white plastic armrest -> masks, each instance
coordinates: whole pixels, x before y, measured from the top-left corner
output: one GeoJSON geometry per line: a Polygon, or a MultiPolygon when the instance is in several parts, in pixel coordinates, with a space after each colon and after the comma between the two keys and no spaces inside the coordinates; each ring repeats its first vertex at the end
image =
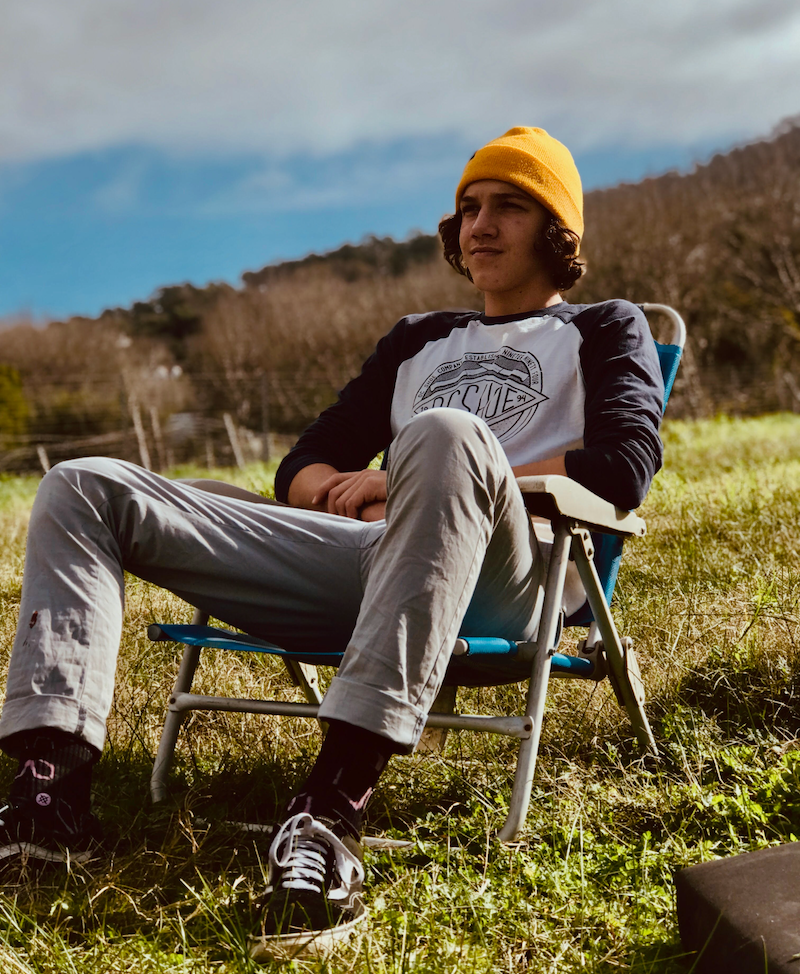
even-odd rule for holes
{"type": "Polygon", "coordinates": [[[517,478],[517,482],[524,496],[526,508],[533,514],[552,519],[558,515],[565,516],[599,532],[630,536],[643,536],[646,532],[645,521],[632,512],[625,511],[604,500],[570,478],[557,475],[529,476],[517,478]]]}

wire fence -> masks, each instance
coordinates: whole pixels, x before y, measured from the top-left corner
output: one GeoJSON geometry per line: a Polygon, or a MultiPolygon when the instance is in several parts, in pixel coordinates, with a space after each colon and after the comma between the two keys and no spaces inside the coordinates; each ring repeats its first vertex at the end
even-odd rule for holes
{"type": "Polygon", "coordinates": [[[43,434],[5,437],[4,448],[0,453],[0,473],[28,473],[47,470],[62,460],[93,456],[102,456],[128,460],[157,471],[183,464],[198,464],[209,468],[241,466],[256,460],[266,461],[287,451],[294,441],[294,437],[274,433],[262,434],[236,425],[229,413],[218,418],[187,414],[175,414],[166,432],[142,419],[136,424],[102,434],[69,438],[56,434],[43,434]]]}
{"type": "MultiPolygon", "coordinates": [[[[336,397],[337,390],[350,378],[329,368],[282,374],[232,375],[223,378],[217,373],[182,373],[166,383],[124,383],[118,375],[105,378],[95,376],[73,377],[66,381],[37,382],[35,388],[25,390],[30,409],[25,432],[0,434],[0,474],[41,472],[61,460],[97,455],[130,460],[155,471],[189,463],[213,468],[235,466],[284,454],[305,426],[336,397]]],[[[800,412],[800,384],[791,371],[767,366],[699,368],[688,354],[682,363],[669,405],[669,418],[699,418],[720,414],[743,416],[780,411],[800,412]]]]}

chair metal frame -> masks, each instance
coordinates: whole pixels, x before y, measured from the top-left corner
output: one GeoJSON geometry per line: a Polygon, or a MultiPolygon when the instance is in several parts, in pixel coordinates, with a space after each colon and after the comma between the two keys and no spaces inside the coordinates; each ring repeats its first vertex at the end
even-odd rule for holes
{"type": "MultiPolygon", "coordinates": [[[[458,638],[450,665],[458,671],[473,663],[501,671],[490,683],[529,681],[524,714],[517,716],[490,716],[430,711],[426,727],[490,732],[516,738],[521,742],[507,819],[497,837],[502,841],[513,842],[522,827],[528,809],[543,720],[548,685],[550,677],[599,681],[608,677],[643,752],[659,755],[644,707],[644,689],[630,639],[620,637],[609,608],[623,539],[646,534],[645,522],[635,513],[620,510],[566,477],[550,475],[517,479],[530,513],[550,519],[554,535],[537,638],[529,643],[487,638],[458,638]],[[574,560],[587,595],[592,620],[587,638],[580,643],[577,656],[556,652],[563,628],[562,599],[569,559],[574,560]],[[604,553],[603,579],[594,560],[598,545],[603,546],[603,536],[612,536],[614,549],[604,553]]],[[[170,699],[151,779],[151,793],[154,803],[162,800],[182,721],[189,711],[200,710],[316,718],[322,698],[315,666],[339,663],[341,653],[295,654],[260,639],[207,625],[208,615],[196,609],[191,626],[151,624],[147,633],[152,640],[181,642],[184,646],[182,661],[170,699]],[[194,694],[190,689],[203,647],[266,653],[282,657],[292,681],[301,688],[307,702],[233,698],[194,694]]],[[[675,310],[662,304],[644,304],[643,311],[664,313],[673,327],[669,344],[658,346],[665,380],[665,404],[672,386],[686,335],[684,322],[675,310]]],[[[584,624],[577,613],[566,624],[584,624]]]]}

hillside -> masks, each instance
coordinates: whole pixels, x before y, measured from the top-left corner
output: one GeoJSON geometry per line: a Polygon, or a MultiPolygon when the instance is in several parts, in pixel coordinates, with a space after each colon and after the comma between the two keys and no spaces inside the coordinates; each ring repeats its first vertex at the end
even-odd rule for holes
{"type": "MultiPolygon", "coordinates": [[[[0,438],[29,454],[32,441],[106,435],[130,422],[132,399],[159,425],[176,413],[219,418],[226,411],[250,431],[296,434],[358,368],[379,337],[403,314],[445,307],[480,307],[480,295],[443,262],[437,237],[420,235],[404,242],[373,238],[326,253],[245,272],[239,288],[217,283],[201,289],[186,283],[162,288],[148,300],[105,312],[96,320],[74,319],[38,329],[22,325],[0,334],[0,398],[10,419],[0,418],[0,438]]],[[[800,385],[794,377],[800,364],[800,118],[786,121],[770,139],[736,149],[684,174],[674,173],[586,195],[585,277],[568,296],[572,301],[594,301],[609,297],[672,303],[685,316],[689,330],[689,346],[670,408],[673,415],[699,416],[722,412],[751,414],[781,409],[800,410],[800,385]]]]}
{"type": "Polygon", "coordinates": [[[800,353],[800,118],[785,123],[772,139],[736,149],[685,175],[672,174],[587,195],[586,205],[588,273],[577,292],[583,300],[597,300],[612,294],[640,301],[661,300],[676,306],[688,321],[690,341],[684,377],[696,374],[706,393],[695,392],[681,407],[694,413],[718,409],[737,412],[754,412],[783,408],[800,409],[800,390],[794,380],[800,353]]]}

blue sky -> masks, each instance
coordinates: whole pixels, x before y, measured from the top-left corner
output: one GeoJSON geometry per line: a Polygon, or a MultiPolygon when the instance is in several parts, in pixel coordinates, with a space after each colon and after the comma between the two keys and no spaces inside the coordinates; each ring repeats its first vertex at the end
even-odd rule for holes
{"type": "Polygon", "coordinates": [[[800,113],[800,9],[793,0],[679,0],[645,3],[640,0],[509,0],[324,0],[115,0],[5,0],[0,53],[0,316],[66,317],[142,300],[163,284],[238,279],[243,271],[376,234],[403,238],[415,230],[433,232],[440,216],[452,208],[452,192],[465,161],[476,147],[515,124],[540,124],[572,147],[588,189],[691,165],[717,151],[768,134],[781,119],[800,113]]]}

